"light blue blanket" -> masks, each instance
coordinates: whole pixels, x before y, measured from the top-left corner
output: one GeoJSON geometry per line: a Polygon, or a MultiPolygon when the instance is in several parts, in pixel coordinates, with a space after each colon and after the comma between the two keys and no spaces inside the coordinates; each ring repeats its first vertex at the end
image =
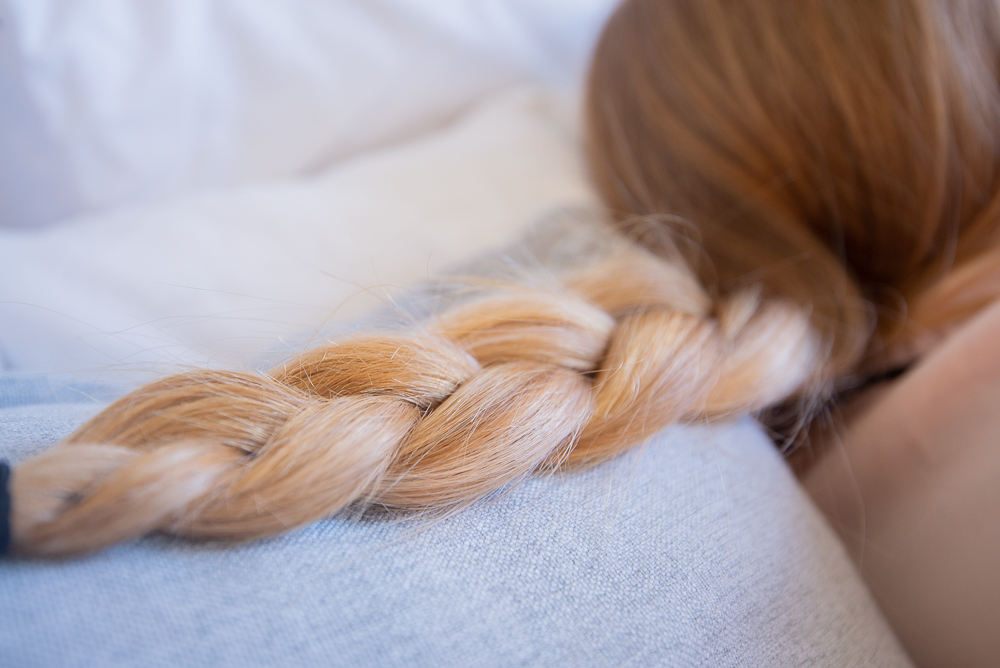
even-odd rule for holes
{"type": "MultiPolygon", "coordinates": [[[[203,544],[155,536],[63,563],[0,559],[0,666],[209,666],[213,668],[270,666],[909,666],[836,539],[804,496],[770,442],[750,419],[726,425],[667,429],[645,449],[584,474],[535,478],[504,496],[441,521],[356,521],[332,518],[280,538],[238,546],[203,544]]],[[[16,462],[46,447],[96,411],[114,389],[41,377],[0,377],[0,456],[16,462]]]]}

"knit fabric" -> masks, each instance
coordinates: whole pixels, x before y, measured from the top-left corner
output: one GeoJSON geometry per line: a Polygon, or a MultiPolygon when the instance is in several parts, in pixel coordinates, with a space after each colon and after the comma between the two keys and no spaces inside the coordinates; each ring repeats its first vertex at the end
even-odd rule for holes
{"type": "MultiPolygon", "coordinates": [[[[278,538],[231,547],[153,536],[64,563],[0,559],[0,666],[269,666],[910,666],[836,539],[799,488],[772,445],[752,420],[720,425],[666,429],[647,446],[589,472],[536,477],[502,495],[445,518],[337,517],[278,538]]],[[[109,390],[49,378],[0,378],[0,439],[0,457],[15,463],[45,448],[102,407],[90,397],[109,390]]]]}

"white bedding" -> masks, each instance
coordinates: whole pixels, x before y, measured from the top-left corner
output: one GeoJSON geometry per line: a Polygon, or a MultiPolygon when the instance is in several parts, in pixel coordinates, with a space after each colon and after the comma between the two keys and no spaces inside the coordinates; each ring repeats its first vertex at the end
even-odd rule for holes
{"type": "Polygon", "coordinates": [[[529,224],[562,207],[586,206],[595,202],[586,182],[576,134],[572,101],[551,93],[524,89],[497,94],[455,124],[417,140],[356,156],[316,176],[235,187],[79,218],[67,224],[32,231],[0,230],[0,345],[6,370],[58,372],[101,371],[103,375],[161,373],[178,364],[211,365],[248,363],[283,337],[306,335],[331,318],[343,321],[379,304],[388,286],[410,286],[457,262],[516,239],[529,224]]]}
{"type": "Polygon", "coordinates": [[[0,0],[0,358],[4,371],[99,373],[104,376],[158,374],[178,365],[246,364],[287,336],[306,337],[331,318],[343,321],[378,303],[384,292],[371,286],[409,286],[456,262],[514,240],[526,227],[557,208],[593,205],[580,151],[577,111],[581,78],[595,34],[616,0],[241,0],[0,0]]]}
{"type": "Polygon", "coordinates": [[[571,88],[580,79],[593,39],[615,0],[201,0],[0,0],[0,226],[25,226],[54,223],[70,215],[233,184],[313,173],[351,155],[413,138],[453,120],[478,101],[504,87],[532,82],[571,88]]]}

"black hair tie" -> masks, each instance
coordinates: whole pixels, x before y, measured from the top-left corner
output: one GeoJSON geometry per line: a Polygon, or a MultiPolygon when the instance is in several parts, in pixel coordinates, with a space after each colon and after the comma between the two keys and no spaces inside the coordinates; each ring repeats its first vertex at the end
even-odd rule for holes
{"type": "Polygon", "coordinates": [[[912,361],[899,366],[893,367],[875,374],[865,379],[859,389],[865,389],[884,382],[895,380],[907,373],[916,365],[915,361],[912,361]]]}
{"type": "Polygon", "coordinates": [[[905,364],[887,369],[876,373],[858,382],[854,385],[841,390],[836,397],[836,403],[842,405],[851,400],[860,394],[880,384],[896,380],[903,376],[916,366],[916,360],[905,364]]]}
{"type": "Polygon", "coordinates": [[[11,471],[10,467],[6,461],[0,460],[0,556],[7,554],[11,543],[11,498],[9,488],[10,473],[11,471]]]}

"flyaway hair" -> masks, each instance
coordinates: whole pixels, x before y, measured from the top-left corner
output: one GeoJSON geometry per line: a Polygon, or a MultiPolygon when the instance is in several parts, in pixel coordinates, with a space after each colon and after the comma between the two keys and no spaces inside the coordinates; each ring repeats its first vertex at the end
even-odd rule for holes
{"type": "Polygon", "coordinates": [[[995,0],[626,0],[611,18],[596,49],[586,99],[586,144],[592,176],[612,218],[638,245],[561,277],[559,287],[510,284],[445,309],[408,333],[366,333],[308,350],[263,374],[203,370],[162,379],[119,400],[60,444],[15,468],[11,477],[13,549],[23,555],[58,556],[82,553],[152,531],[202,538],[241,540],[275,534],[352,507],[457,508],[514,484],[535,472],[593,466],[638,445],[669,424],[759,412],[790,400],[805,413],[862,374],[884,368],[922,337],[966,317],[1000,295],[996,221],[1000,210],[1000,8],[995,0]]]}

